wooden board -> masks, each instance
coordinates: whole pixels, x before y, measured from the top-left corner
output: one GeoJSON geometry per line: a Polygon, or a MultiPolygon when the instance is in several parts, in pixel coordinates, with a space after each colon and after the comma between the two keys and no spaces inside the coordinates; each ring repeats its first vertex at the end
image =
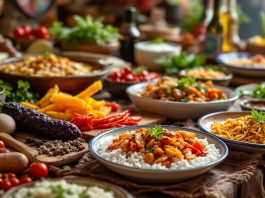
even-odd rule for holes
{"type": "MultiPolygon", "coordinates": [[[[140,112],[134,111],[136,112],[132,112],[132,115],[138,115],[142,116],[142,120],[139,123],[139,125],[154,124],[161,124],[165,122],[166,121],[166,117],[164,116],[154,114],[145,112],[138,113],[140,112]]],[[[110,129],[106,129],[92,130],[87,132],[83,132],[83,138],[88,141],[92,138],[101,133],[110,130],[114,128],[108,128],[110,129]]]]}
{"type": "MultiPolygon", "coordinates": [[[[73,152],[65,155],[57,156],[52,156],[50,157],[46,155],[38,155],[38,152],[36,148],[32,147],[29,146],[23,143],[24,142],[26,138],[33,137],[32,134],[29,134],[21,132],[15,132],[14,137],[11,136],[5,133],[0,133],[0,140],[4,141],[7,146],[12,148],[19,152],[20,152],[26,155],[28,159],[32,162],[37,161],[42,162],[48,165],[57,166],[61,166],[75,161],[81,158],[88,150],[88,146],[86,142],[84,144],[85,149],[81,151],[77,152],[73,152]]],[[[39,136],[38,139],[40,139],[39,136]]]]}

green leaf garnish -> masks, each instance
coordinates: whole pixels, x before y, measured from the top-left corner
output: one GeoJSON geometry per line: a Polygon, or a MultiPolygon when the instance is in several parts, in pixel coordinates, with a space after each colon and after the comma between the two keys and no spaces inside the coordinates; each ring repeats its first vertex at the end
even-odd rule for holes
{"type": "Polygon", "coordinates": [[[133,72],[139,75],[143,73],[143,71],[147,70],[148,68],[145,66],[139,66],[135,68],[134,67],[133,72]]]}
{"type": "Polygon", "coordinates": [[[194,85],[196,83],[196,79],[191,77],[184,77],[186,78],[181,78],[178,82],[178,86],[176,87],[180,89],[183,90],[194,85]]]}
{"type": "Polygon", "coordinates": [[[265,98],[265,86],[259,85],[258,85],[253,89],[252,94],[252,96],[256,98],[265,98]]]}
{"type": "Polygon", "coordinates": [[[151,43],[154,44],[161,44],[165,43],[164,39],[162,38],[158,38],[151,40],[151,43]]]}
{"type": "Polygon", "coordinates": [[[152,128],[147,130],[147,133],[152,135],[156,140],[158,140],[163,137],[163,135],[165,131],[166,130],[162,128],[161,125],[154,125],[156,126],[152,128]]]}
{"type": "Polygon", "coordinates": [[[155,149],[151,146],[148,146],[145,151],[145,153],[153,153],[155,149]]]}
{"type": "Polygon", "coordinates": [[[256,120],[256,122],[261,124],[265,124],[265,114],[263,114],[263,113],[258,111],[254,109],[252,109],[251,114],[252,117],[255,122],[256,120]]]}
{"type": "Polygon", "coordinates": [[[174,55],[170,57],[164,57],[158,58],[155,62],[159,65],[164,69],[165,69],[167,73],[171,74],[175,74],[179,72],[180,70],[192,68],[200,66],[205,65],[206,60],[206,56],[204,55],[200,55],[188,54],[184,52],[183,52],[178,55],[174,55]]]}
{"type": "Polygon", "coordinates": [[[101,46],[113,41],[117,41],[119,37],[118,29],[110,25],[104,25],[103,22],[103,18],[95,19],[94,20],[91,16],[87,16],[83,18],[80,16],[75,16],[74,19],[76,23],[76,27],[66,27],[60,22],[54,22],[52,26],[49,30],[50,34],[55,38],[61,41],[68,43],[75,43],[86,42],[95,43],[101,46]]]}

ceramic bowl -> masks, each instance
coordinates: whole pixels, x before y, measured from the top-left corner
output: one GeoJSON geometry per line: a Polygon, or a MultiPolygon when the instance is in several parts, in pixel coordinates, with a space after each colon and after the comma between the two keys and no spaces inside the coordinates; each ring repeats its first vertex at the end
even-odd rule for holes
{"type": "MultiPolygon", "coordinates": [[[[122,188],[110,183],[99,181],[82,177],[69,177],[69,176],[64,179],[65,180],[69,183],[78,184],[79,184],[87,186],[96,186],[104,188],[109,188],[113,191],[115,198],[133,198],[133,196],[122,188]]],[[[32,182],[34,183],[29,183],[15,187],[5,193],[2,198],[9,198],[13,196],[17,191],[23,188],[25,188],[33,186],[36,182],[32,182]]],[[[52,179],[55,181],[59,180],[61,179],[52,179]]]]}
{"type": "MultiPolygon", "coordinates": [[[[68,53],[63,56],[75,61],[83,62],[88,64],[92,66],[96,69],[102,70],[96,73],[79,76],[73,76],[51,77],[47,77],[29,76],[14,74],[7,73],[0,71],[0,78],[9,82],[15,85],[19,79],[21,80],[28,81],[31,85],[31,89],[39,93],[45,93],[48,89],[52,87],[56,84],[59,86],[61,91],[68,93],[75,94],[85,89],[96,80],[101,80],[107,75],[108,71],[105,65],[102,64],[97,61],[92,60],[88,57],[84,56],[79,56],[75,54],[68,53]]],[[[14,58],[6,59],[5,61],[1,62],[0,67],[4,67],[5,64],[10,63],[14,63],[21,60],[26,56],[23,56],[19,58],[14,58]]]]}
{"type": "MultiPolygon", "coordinates": [[[[213,123],[214,122],[223,122],[227,119],[230,118],[235,119],[240,117],[243,116],[249,115],[251,113],[248,111],[244,111],[242,112],[219,112],[210,114],[205,116],[201,118],[198,122],[199,127],[204,131],[209,134],[213,134],[211,132],[211,126],[213,123]]],[[[265,151],[265,144],[257,144],[244,142],[236,141],[225,138],[223,138],[217,135],[214,135],[217,137],[223,140],[229,147],[233,149],[246,151],[249,152],[259,152],[264,153],[265,151]]]]}
{"type": "Polygon", "coordinates": [[[211,134],[206,134],[202,132],[175,126],[161,126],[164,128],[171,130],[186,130],[191,132],[196,133],[197,137],[201,139],[207,138],[209,144],[215,144],[216,148],[218,148],[221,154],[220,158],[217,160],[208,164],[202,166],[191,168],[187,168],[172,170],[158,170],[139,168],[135,168],[108,161],[108,160],[104,159],[98,151],[98,147],[100,146],[100,142],[105,138],[109,136],[117,137],[120,134],[125,132],[130,131],[136,130],[143,127],[147,127],[149,128],[154,126],[152,125],[139,125],[141,126],[126,127],[115,129],[101,134],[95,137],[90,141],[89,146],[90,151],[92,155],[96,158],[105,166],[115,172],[134,180],[148,182],[156,183],[173,182],[185,180],[189,179],[193,177],[198,176],[205,173],[222,162],[226,158],[228,154],[228,149],[226,145],[222,141],[215,137],[211,134]]]}
{"type": "Polygon", "coordinates": [[[147,67],[152,71],[160,71],[162,70],[160,66],[156,63],[156,60],[160,57],[166,56],[170,56],[175,54],[179,54],[181,51],[181,46],[176,44],[162,43],[164,44],[153,44],[149,41],[144,41],[142,42],[136,43],[135,48],[135,58],[138,65],[142,65],[147,67]],[[166,45],[167,47],[163,49],[162,45],[166,45]]]}
{"type": "MultiPolygon", "coordinates": [[[[214,86],[221,89],[227,94],[228,98],[229,99],[209,102],[192,102],[194,103],[185,102],[165,101],[154,99],[149,98],[141,96],[140,97],[138,93],[146,90],[146,86],[151,83],[139,83],[131,86],[127,89],[127,93],[130,99],[138,109],[148,112],[163,115],[169,118],[180,120],[192,119],[196,120],[205,115],[209,113],[228,110],[228,108],[232,106],[239,96],[236,92],[228,88],[219,86],[214,86]]],[[[152,83],[155,84],[155,82],[152,83]]]]}
{"type": "Polygon", "coordinates": [[[250,110],[254,109],[260,111],[261,111],[265,112],[265,99],[248,99],[240,101],[240,106],[242,110],[252,111],[250,110]]]}
{"type": "Polygon", "coordinates": [[[265,67],[263,68],[256,68],[241,66],[234,66],[228,63],[227,62],[227,61],[242,58],[249,58],[253,56],[254,56],[254,54],[242,52],[232,52],[230,53],[225,53],[221,54],[216,57],[216,61],[220,64],[224,65],[225,66],[231,71],[235,74],[242,76],[251,77],[265,77],[265,67]]]}
{"type": "MultiPolygon", "coordinates": [[[[233,77],[233,76],[232,72],[228,71],[225,72],[226,76],[223,78],[218,78],[220,79],[214,78],[196,78],[197,80],[205,82],[206,81],[211,81],[216,85],[224,86],[228,86],[231,81],[233,77]]],[[[190,70],[188,69],[186,70],[181,70],[179,74],[180,77],[188,77],[187,72],[188,71],[190,70]]]]}

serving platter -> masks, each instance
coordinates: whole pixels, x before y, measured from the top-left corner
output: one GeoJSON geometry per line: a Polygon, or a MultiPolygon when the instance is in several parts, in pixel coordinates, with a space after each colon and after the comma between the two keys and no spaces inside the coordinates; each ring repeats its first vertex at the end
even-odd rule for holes
{"type": "MultiPolygon", "coordinates": [[[[65,180],[69,183],[76,184],[81,184],[87,186],[96,186],[104,188],[110,188],[114,194],[115,198],[133,198],[133,196],[128,192],[122,188],[113,184],[96,180],[88,178],[82,177],[72,176],[68,176],[63,178],[65,180]]],[[[30,183],[22,185],[18,187],[13,188],[6,193],[3,197],[4,198],[8,198],[14,194],[16,192],[22,188],[26,187],[30,187],[34,185],[37,182],[32,182],[34,183],[30,183]]],[[[59,179],[52,179],[55,181],[61,180],[59,179]]]]}
{"type": "Polygon", "coordinates": [[[224,142],[218,138],[211,134],[207,134],[200,131],[174,126],[164,125],[160,126],[169,130],[183,130],[195,133],[199,139],[203,139],[207,138],[209,144],[214,144],[221,154],[219,158],[215,161],[209,163],[205,165],[197,166],[199,167],[186,168],[171,170],[153,169],[139,168],[135,168],[109,161],[103,158],[99,152],[97,148],[99,148],[101,143],[100,142],[109,136],[114,137],[118,136],[120,134],[130,131],[136,130],[143,127],[150,128],[155,125],[142,125],[138,126],[125,127],[111,130],[105,133],[99,135],[92,139],[89,144],[89,149],[92,155],[96,158],[105,166],[111,170],[115,172],[125,176],[133,180],[149,182],[154,183],[163,183],[181,181],[189,179],[193,177],[198,176],[208,171],[219,164],[227,157],[228,153],[228,149],[224,142]]]}
{"type": "MultiPolygon", "coordinates": [[[[57,166],[59,166],[73,162],[79,159],[88,151],[88,147],[87,143],[83,143],[85,149],[81,151],[77,152],[72,152],[68,154],[55,156],[39,155],[37,149],[33,147],[29,146],[24,143],[26,139],[30,137],[35,137],[31,134],[22,132],[15,132],[14,138],[8,134],[1,132],[0,133],[0,140],[4,141],[7,146],[12,148],[19,152],[20,152],[26,155],[29,160],[29,161],[33,162],[37,161],[42,162],[48,165],[57,166]]],[[[42,139],[39,136],[38,139],[42,139]]]]}
{"type": "Polygon", "coordinates": [[[249,152],[257,152],[264,153],[265,151],[265,144],[258,144],[243,142],[232,140],[218,136],[219,135],[212,134],[211,129],[211,125],[215,122],[219,122],[223,123],[226,119],[230,118],[234,119],[238,118],[242,116],[250,115],[251,112],[247,111],[242,111],[240,112],[220,112],[209,114],[201,118],[198,122],[199,127],[205,132],[208,134],[211,134],[223,140],[229,147],[233,149],[246,151],[249,152]]]}
{"type": "Polygon", "coordinates": [[[253,56],[254,56],[254,54],[243,52],[232,52],[230,53],[225,53],[221,54],[216,57],[216,61],[220,64],[224,65],[225,66],[235,74],[240,75],[238,76],[255,77],[265,77],[265,66],[264,68],[258,67],[260,68],[255,68],[240,66],[235,66],[231,64],[227,63],[227,61],[242,58],[249,58],[253,56]]]}

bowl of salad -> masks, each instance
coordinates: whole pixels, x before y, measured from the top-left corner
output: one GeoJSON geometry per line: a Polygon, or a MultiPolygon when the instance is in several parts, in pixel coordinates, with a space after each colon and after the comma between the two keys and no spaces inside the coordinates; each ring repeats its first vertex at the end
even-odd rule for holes
{"type": "Polygon", "coordinates": [[[131,85],[141,82],[148,82],[153,81],[159,79],[160,75],[154,72],[148,72],[147,67],[141,66],[134,68],[125,67],[119,70],[113,72],[109,74],[107,78],[105,78],[104,83],[105,87],[113,97],[118,97],[126,99],[128,99],[128,97],[126,93],[126,89],[131,85]]]}
{"type": "Polygon", "coordinates": [[[195,120],[206,114],[215,112],[220,111],[225,111],[232,106],[239,96],[236,92],[231,89],[225,87],[214,85],[211,81],[203,82],[197,80],[189,77],[180,79],[164,76],[159,81],[148,83],[150,82],[136,84],[131,86],[126,90],[128,94],[130,99],[138,109],[148,112],[163,115],[167,117],[180,120],[193,119],[195,120]]]}
{"type": "Polygon", "coordinates": [[[52,26],[49,31],[53,38],[61,44],[63,50],[80,51],[95,53],[106,54],[112,54],[118,51],[119,47],[119,43],[118,40],[119,36],[118,29],[110,25],[104,25],[102,19],[93,19],[90,15],[83,18],[80,16],[75,16],[74,18],[76,26],[72,27],[68,27],[64,26],[61,22],[54,22],[52,26]]]}
{"type": "Polygon", "coordinates": [[[126,197],[132,198],[133,196],[123,189],[115,185],[108,183],[95,180],[89,179],[82,177],[70,177],[63,179],[47,179],[31,183],[25,184],[15,188],[13,188],[6,193],[2,198],[26,198],[49,197],[71,197],[96,198],[100,197],[109,198],[128,198],[126,197]]]}

